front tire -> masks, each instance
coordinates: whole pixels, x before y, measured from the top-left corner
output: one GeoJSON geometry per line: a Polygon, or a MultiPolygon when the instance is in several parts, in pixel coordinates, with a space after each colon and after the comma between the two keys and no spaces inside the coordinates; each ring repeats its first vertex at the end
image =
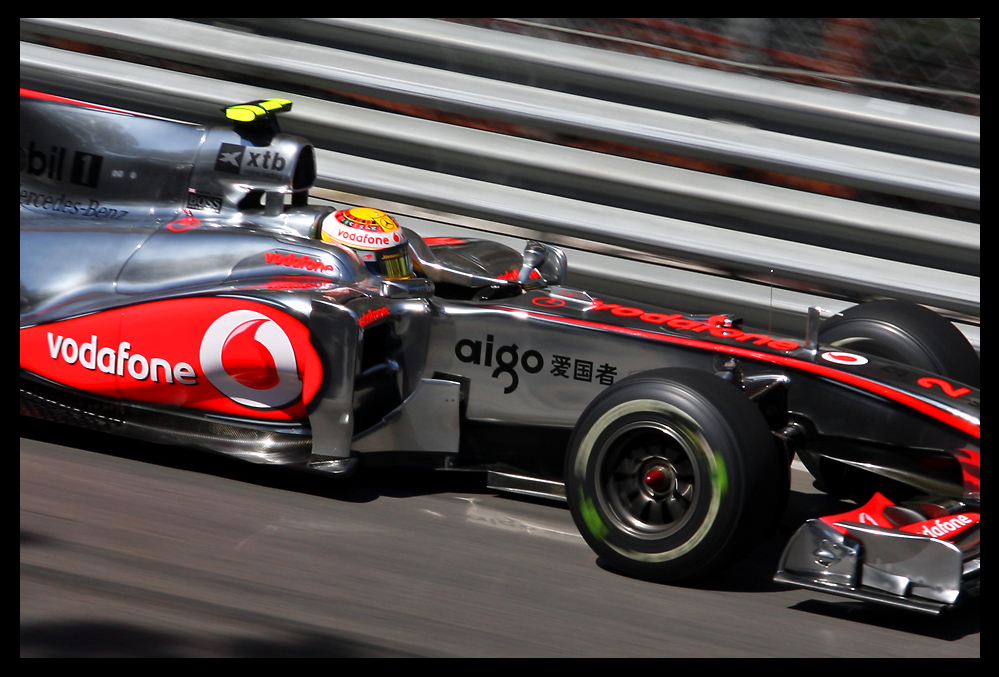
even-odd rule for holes
{"type": "Polygon", "coordinates": [[[781,515],[788,491],[786,465],[760,412],[736,387],[709,373],[685,369],[667,369],[631,377],[609,389],[583,412],[572,438],[566,469],[566,492],[572,516],[587,543],[609,566],[634,577],[674,583],[713,574],[745,556],[781,515]]]}

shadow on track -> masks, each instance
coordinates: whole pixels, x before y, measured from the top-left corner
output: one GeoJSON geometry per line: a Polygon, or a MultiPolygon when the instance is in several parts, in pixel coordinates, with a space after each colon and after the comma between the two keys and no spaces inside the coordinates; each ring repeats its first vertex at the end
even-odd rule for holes
{"type": "Polygon", "coordinates": [[[37,441],[184,471],[207,474],[240,482],[349,502],[364,503],[383,497],[404,497],[449,492],[486,492],[484,473],[466,472],[444,472],[418,467],[360,468],[349,477],[338,477],[331,474],[284,466],[255,464],[214,453],[126,438],[21,416],[19,426],[20,436],[37,441]]]}

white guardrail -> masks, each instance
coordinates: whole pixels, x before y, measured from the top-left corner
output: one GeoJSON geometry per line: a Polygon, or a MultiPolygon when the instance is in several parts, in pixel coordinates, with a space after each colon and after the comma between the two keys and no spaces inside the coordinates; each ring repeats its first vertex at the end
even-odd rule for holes
{"type": "Polygon", "coordinates": [[[427,19],[348,19],[242,20],[241,31],[182,19],[21,19],[20,85],[109,105],[207,124],[220,122],[220,108],[233,103],[281,95],[295,102],[281,127],[316,143],[319,175],[316,195],[345,203],[379,205],[427,235],[486,230],[490,237],[544,239],[569,250],[570,284],[685,308],[721,309],[789,331],[800,329],[809,304],[836,311],[869,297],[906,298],[944,311],[980,347],[980,224],[691,170],[537,140],[558,134],[827,182],[831,184],[958,208],[956,213],[980,212],[980,118],[427,19]],[[535,138],[514,136],[358,104],[342,94],[539,130],[535,138]]]}

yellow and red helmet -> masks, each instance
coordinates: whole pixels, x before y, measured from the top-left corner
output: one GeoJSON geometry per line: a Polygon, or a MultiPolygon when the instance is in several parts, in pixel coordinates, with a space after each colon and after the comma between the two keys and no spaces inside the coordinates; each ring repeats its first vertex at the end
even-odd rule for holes
{"type": "Polygon", "coordinates": [[[415,276],[405,233],[391,216],[377,209],[362,207],[355,207],[335,212],[323,218],[321,229],[321,239],[326,242],[339,244],[352,249],[373,273],[387,279],[402,279],[415,276]]]}

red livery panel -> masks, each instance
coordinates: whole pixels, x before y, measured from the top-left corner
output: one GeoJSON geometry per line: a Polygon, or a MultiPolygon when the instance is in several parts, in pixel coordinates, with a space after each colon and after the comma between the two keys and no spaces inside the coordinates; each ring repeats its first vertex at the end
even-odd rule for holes
{"type": "Polygon", "coordinates": [[[20,330],[20,367],[72,388],[99,395],[132,401],[188,407],[273,420],[296,420],[306,418],[305,404],[316,394],[321,380],[320,360],[310,343],[308,329],[298,320],[265,304],[231,298],[191,298],[145,303],[20,330]]]}

